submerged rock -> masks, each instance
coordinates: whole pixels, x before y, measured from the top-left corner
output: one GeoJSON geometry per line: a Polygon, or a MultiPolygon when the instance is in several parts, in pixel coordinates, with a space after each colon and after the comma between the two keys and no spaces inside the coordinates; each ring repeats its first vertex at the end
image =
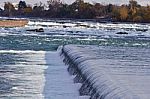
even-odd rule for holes
{"type": "Polygon", "coordinates": [[[44,29],[42,28],[38,28],[40,29],[31,29],[25,31],[37,32],[44,32],[44,29]]]}
{"type": "Polygon", "coordinates": [[[129,34],[126,32],[118,32],[115,34],[129,34]]]}
{"type": "Polygon", "coordinates": [[[147,29],[136,29],[136,31],[138,31],[145,32],[149,30],[147,29]]]}

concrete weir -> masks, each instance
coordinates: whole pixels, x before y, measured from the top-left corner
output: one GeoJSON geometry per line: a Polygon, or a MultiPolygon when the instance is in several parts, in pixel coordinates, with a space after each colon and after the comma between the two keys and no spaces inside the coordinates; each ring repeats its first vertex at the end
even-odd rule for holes
{"type": "MultiPolygon", "coordinates": [[[[77,83],[82,83],[82,85],[79,91],[80,93],[80,95],[89,95],[90,97],[90,99],[148,99],[148,96],[149,90],[143,89],[142,91],[142,85],[144,86],[148,86],[148,83],[142,83],[141,80],[149,81],[150,79],[145,77],[140,75],[137,77],[138,74],[137,73],[131,74],[129,74],[129,72],[122,71],[125,69],[130,69],[130,67],[122,69],[121,67],[117,67],[119,63],[120,65],[121,63],[121,61],[113,59],[108,58],[102,59],[102,58],[98,56],[100,52],[97,51],[100,50],[99,47],[91,46],[85,46],[71,45],[67,45],[62,48],[61,55],[63,57],[63,61],[68,65],[68,70],[71,75],[76,75],[75,79],[74,77],[74,82],[77,83]],[[134,81],[137,81],[137,83],[134,83],[134,81]],[[141,78],[139,79],[136,78],[141,78]]],[[[107,48],[106,51],[108,51],[107,48]]]]}

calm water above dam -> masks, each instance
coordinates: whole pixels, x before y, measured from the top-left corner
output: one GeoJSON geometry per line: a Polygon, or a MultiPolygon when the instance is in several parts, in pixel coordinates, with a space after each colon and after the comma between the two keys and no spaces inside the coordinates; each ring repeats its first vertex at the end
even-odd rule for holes
{"type": "MultiPolygon", "coordinates": [[[[67,73],[67,68],[61,60],[59,56],[59,51],[57,51],[58,47],[64,45],[70,44],[85,45],[91,45],[100,46],[101,53],[100,55],[95,57],[111,59],[112,58],[118,61],[122,58],[126,58],[130,61],[136,62],[134,64],[124,63],[127,67],[131,65],[135,70],[140,68],[136,68],[136,66],[143,65],[141,73],[149,75],[149,67],[149,60],[150,36],[150,24],[140,24],[106,23],[87,22],[83,22],[67,20],[40,20],[30,20],[27,26],[19,28],[0,28],[0,98],[5,99],[13,98],[16,99],[69,99],[73,99],[72,96],[75,99],[88,99],[88,96],[80,97],[78,91],[81,84],[73,84],[73,77],[67,73]],[[31,29],[36,29],[39,28],[43,28],[45,32],[39,32],[25,31],[31,29]],[[128,34],[116,34],[119,32],[125,32],[128,34]],[[112,48],[118,49],[110,51],[111,47],[112,48]],[[68,87],[62,87],[66,85],[68,87]],[[127,51],[128,53],[124,52],[127,51]]],[[[123,66],[118,70],[122,70],[123,66]]]]}

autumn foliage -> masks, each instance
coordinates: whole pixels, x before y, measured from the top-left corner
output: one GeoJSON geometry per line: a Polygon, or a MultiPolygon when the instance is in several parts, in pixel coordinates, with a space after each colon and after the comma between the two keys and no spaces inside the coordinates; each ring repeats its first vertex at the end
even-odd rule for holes
{"type": "Polygon", "coordinates": [[[0,15],[2,16],[6,16],[25,17],[32,17],[51,18],[67,18],[86,19],[98,19],[102,20],[102,19],[106,20],[126,22],[150,22],[150,7],[149,5],[145,6],[141,6],[137,1],[133,0],[129,0],[129,4],[127,5],[121,5],[121,6],[110,4],[106,5],[98,3],[95,3],[91,4],[87,2],[84,2],[84,0],[77,0],[71,4],[66,4],[62,2],[59,0],[48,0],[46,5],[41,2],[40,3],[36,3],[33,7],[29,5],[27,5],[25,1],[20,1],[17,6],[17,7],[13,5],[13,4],[9,2],[5,2],[4,9],[5,10],[0,9],[0,15]]]}

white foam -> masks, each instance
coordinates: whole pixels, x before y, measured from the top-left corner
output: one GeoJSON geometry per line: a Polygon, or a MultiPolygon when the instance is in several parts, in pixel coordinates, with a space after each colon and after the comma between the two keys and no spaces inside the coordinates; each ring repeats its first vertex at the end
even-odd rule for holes
{"type": "Polygon", "coordinates": [[[33,25],[37,26],[44,25],[45,26],[49,26],[47,27],[52,26],[65,26],[72,27],[76,25],[77,24],[68,23],[60,24],[62,23],[52,22],[42,22],[34,21],[36,22],[32,21],[29,21],[28,24],[30,26],[35,26],[33,25]]]}
{"type": "Polygon", "coordinates": [[[40,51],[28,50],[0,50],[0,53],[45,53],[47,51],[40,51]]]}

